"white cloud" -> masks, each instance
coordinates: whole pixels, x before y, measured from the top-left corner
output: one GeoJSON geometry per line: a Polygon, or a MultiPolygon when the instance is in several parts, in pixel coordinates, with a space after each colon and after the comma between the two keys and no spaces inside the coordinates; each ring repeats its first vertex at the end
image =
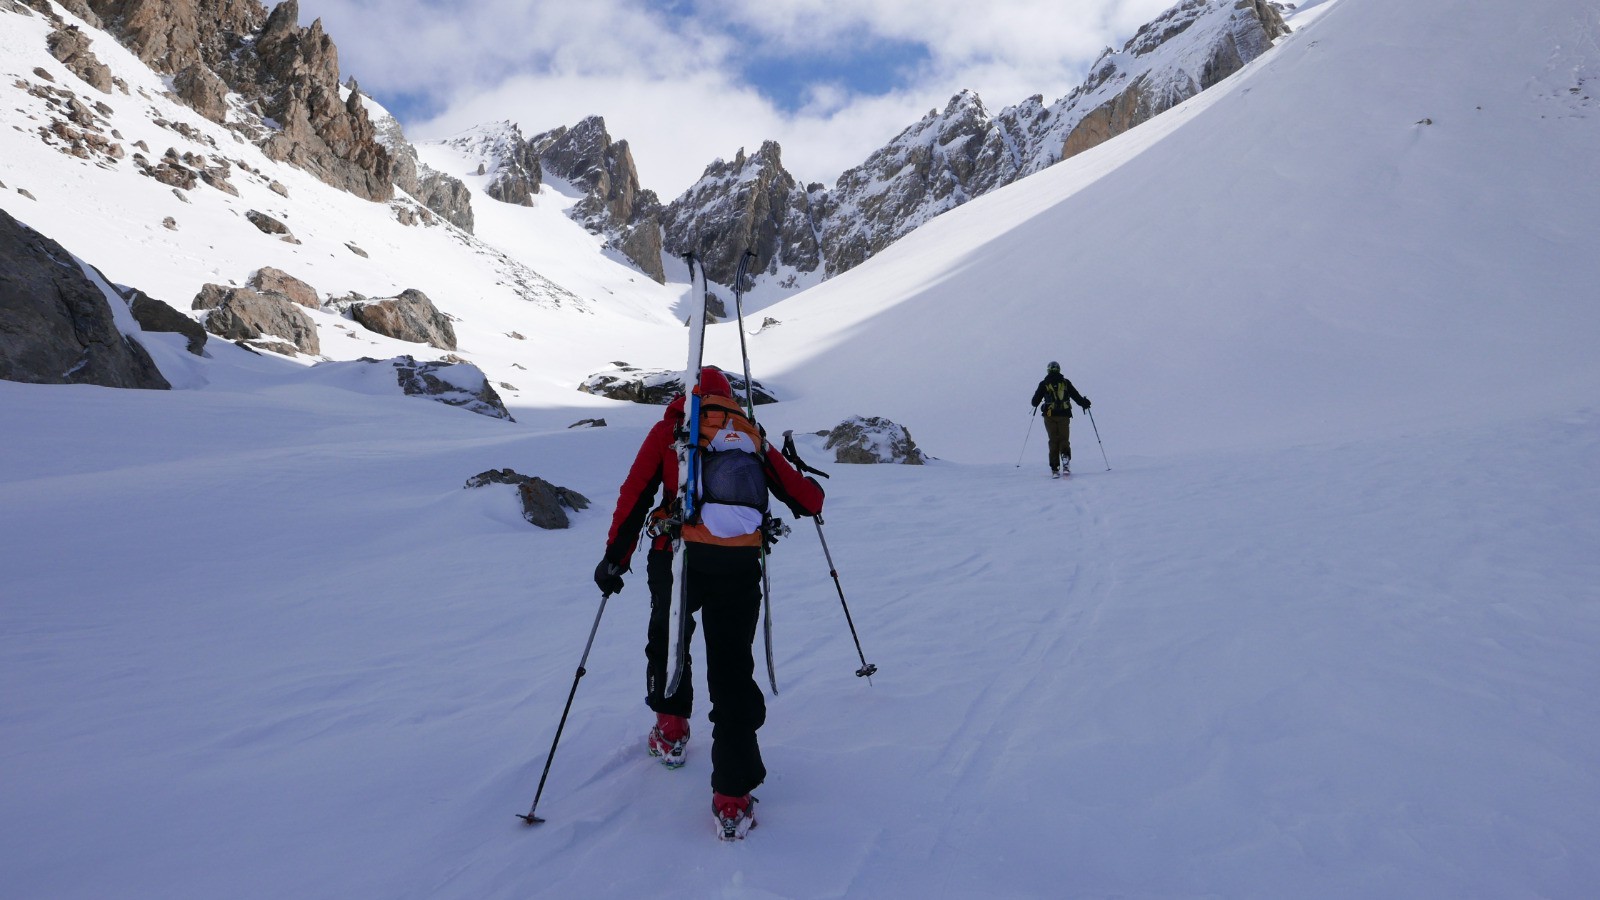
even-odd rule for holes
{"type": "Polygon", "coordinates": [[[779,0],[697,0],[667,4],[642,0],[456,0],[301,0],[302,22],[319,16],[340,49],[342,68],[381,101],[423,98],[444,112],[425,121],[407,115],[405,123],[414,138],[436,138],[485,121],[512,119],[529,135],[592,115],[604,116],[613,136],[629,140],[643,183],[669,201],[689,185],[712,160],[772,139],[782,143],[786,165],[801,181],[831,181],[958,90],[975,89],[994,112],[1036,93],[1051,101],[1072,89],[1101,48],[1123,40],[1174,0],[995,0],[980,7],[967,0],[779,0]],[[847,58],[886,41],[918,44],[928,51],[905,85],[883,96],[864,95],[836,77],[806,86],[798,111],[780,109],[739,74],[749,56],[847,58]]]}

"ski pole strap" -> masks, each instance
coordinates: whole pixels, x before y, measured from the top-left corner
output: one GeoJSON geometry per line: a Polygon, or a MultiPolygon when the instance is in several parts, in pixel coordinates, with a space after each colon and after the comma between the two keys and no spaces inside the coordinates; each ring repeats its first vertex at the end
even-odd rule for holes
{"type": "Polygon", "coordinates": [[[830,477],[828,474],[805,463],[800,457],[792,436],[792,430],[784,431],[784,444],[781,452],[783,457],[789,461],[799,471],[803,474],[814,474],[826,479],[830,477]]]}

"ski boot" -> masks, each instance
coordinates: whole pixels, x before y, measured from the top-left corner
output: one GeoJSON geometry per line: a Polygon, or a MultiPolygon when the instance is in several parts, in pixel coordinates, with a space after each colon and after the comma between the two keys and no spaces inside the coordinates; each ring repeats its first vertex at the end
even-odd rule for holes
{"type": "Polygon", "coordinates": [[[647,741],[648,752],[653,757],[659,758],[662,764],[668,768],[675,769],[683,766],[686,760],[686,746],[690,733],[688,720],[683,717],[657,713],[657,724],[652,729],[647,741]]]}
{"type": "Polygon", "coordinates": [[[726,841],[742,840],[757,823],[753,813],[757,798],[747,794],[742,796],[731,796],[713,792],[713,812],[721,840],[726,841]]]}

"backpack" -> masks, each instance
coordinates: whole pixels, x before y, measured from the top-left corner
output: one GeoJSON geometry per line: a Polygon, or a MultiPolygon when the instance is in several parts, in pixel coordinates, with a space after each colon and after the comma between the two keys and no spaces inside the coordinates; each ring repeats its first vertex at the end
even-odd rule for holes
{"type": "Polygon", "coordinates": [[[1064,379],[1056,382],[1045,381],[1043,385],[1044,390],[1043,407],[1044,414],[1048,416],[1071,416],[1071,405],[1068,399],[1069,382],[1064,379]]]}
{"type": "Polygon", "coordinates": [[[699,523],[717,538],[734,538],[756,533],[761,529],[768,509],[768,481],[761,456],[763,437],[735,400],[714,395],[701,397],[699,483],[696,487],[699,495],[699,523]]]}

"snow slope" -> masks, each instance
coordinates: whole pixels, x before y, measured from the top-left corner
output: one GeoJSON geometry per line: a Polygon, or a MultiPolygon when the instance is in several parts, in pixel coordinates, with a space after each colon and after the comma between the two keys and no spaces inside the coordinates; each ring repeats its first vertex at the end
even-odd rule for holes
{"type": "MultiPolygon", "coordinates": [[[[1600,890],[1599,658],[1600,416],[1596,408],[1593,150],[1600,14],[1575,0],[1504,5],[1336,0],[1310,6],[1318,18],[1236,79],[1098,149],[945,215],[862,267],[765,312],[783,321],[752,338],[756,375],[789,398],[761,411],[770,433],[828,425],[851,413],[892,416],[942,461],[924,467],[832,466],[811,437],[801,449],[830,474],[826,535],[875,679],[865,682],[812,526],[802,522],[773,554],[779,697],[771,698],[759,829],[736,847],[713,840],[707,798],[709,723],[697,708],[688,766],[669,773],[643,755],[643,574],[608,603],[533,829],[521,825],[598,606],[590,579],[621,478],[655,409],[603,402],[569,390],[597,339],[641,365],[680,365],[682,329],[640,308],[541,312],[538,355],[488,336],[528,322],[526,303],[493,293],[455,309],[489,358],[528,364],[512,425],[223,346],[196,360],[173,337],[145,335],[159,364],[198,389],[154,393],[0,382],[0,767],[0,865],[6,897],[1537,897],[1586,898],[1600,890]],[[1051,357],[1093,398],[1107,456],[1078,419],[1073,478],[1050,482],[1021,403],[1051,357]],[[522,523],[510,488],[461,489],[470,474],[507,465],[583,492],[596,504],[563,532],[522,523]],[[566,430],[599,409],[610,428],[566,430]]],[[[91,223],[73,250],[160,277],[142,253],[167,245],[91,223]]],[[[34,188],[61,165],[0,134],[8,185],[34,188]]],[[[406,262],[440,280],[486,278],[472,257],[406,262]]],[[[736,333],[716,327],[717,360],[736,365],[736,333]]]]}
{"type": "Polygon", "coordinates": [[[1597,11],[1567,0],[1444,11],[1437,4],[1340,0],[1242,73],[1127,135],[971,203],[959,216],[935,219],[865,267],[764,311],[784,323],[752,339],[771,384],[797,398],[801,414],[845,404],[901,421],[930,452],[945,458],[993,462],[1014,459],[1033,387],[1053,358],[1096,405],[1099,424],[1125,455],[1318,439],[1425,423],[1558,410],[1600,391],[1592,350],[1600,341],[1600,258],[1592,243],[1600,228],[1600,97],[1597,93],[1597,11]],[[963,413],[981,408],[1005,433],[971,426],[963,413]]]}

